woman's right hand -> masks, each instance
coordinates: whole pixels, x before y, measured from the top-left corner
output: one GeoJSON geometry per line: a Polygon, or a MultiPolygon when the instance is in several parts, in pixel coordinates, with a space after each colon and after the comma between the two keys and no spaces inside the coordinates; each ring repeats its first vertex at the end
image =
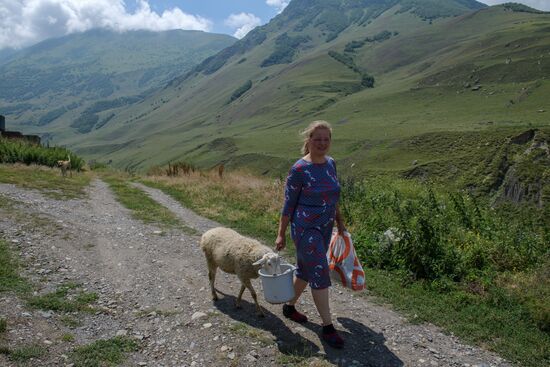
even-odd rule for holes
{"type": "Polygon", "coordinates": [[[276,246],[276,250],[279,251],[285,248],[286,246],[286,240],[285,236],[279,235],[278,235],[276,240],[275,242],[276,246]]]}

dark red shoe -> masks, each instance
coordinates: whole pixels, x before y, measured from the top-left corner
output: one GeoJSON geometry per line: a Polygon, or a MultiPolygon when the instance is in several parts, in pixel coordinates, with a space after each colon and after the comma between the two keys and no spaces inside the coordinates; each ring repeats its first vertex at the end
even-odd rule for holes
{"type": "Polygon", "coordinates": [[[289,305],[283,305],[283,315],[288,318],[295,322],[299,323],[303,323],[307,322],[307,317],[303,314],[299,313],[295,308],[289,305]]]}
{"type": "Polygon", "coordinates": [[[324,341],[330,346],[337,349],[342,349],[344,346],[344,341],[337,332],[334,332],[330,333],[321,333],[322,339],[324,341]]]}

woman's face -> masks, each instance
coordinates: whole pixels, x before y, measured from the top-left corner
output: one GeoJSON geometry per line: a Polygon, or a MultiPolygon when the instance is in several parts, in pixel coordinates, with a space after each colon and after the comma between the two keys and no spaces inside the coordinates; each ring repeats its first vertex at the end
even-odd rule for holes
{"type": "Polygon", "coordinates": [[[324,128],[318,128],[313,131],[312,135],[309,140],[308,147],[311,155],[316,156],[323,156],[328,153],[331,144],[331,140],[330,131],[324,128]]]}

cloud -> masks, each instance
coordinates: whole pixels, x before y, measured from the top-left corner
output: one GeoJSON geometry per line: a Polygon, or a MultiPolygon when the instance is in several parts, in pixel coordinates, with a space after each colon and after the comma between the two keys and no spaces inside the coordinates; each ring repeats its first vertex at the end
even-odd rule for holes
{"type": "Polygon", "coordinates": [[[283,11],[286,6],[290,3],[290,0],[266,0],[266,4],[273,7],[277,8],[277,9],[279,13],[283,11]]]}
{"type": "Polygon", "coordinates": [[[0,49],[8,47],[17,48],[25,47],[51,37],[57,37],[76,32],[80,32],[95,28],[106,28],[118,31],[136,30],[141,29],[159,31],[174,29],[201,30],[208,31],[213,27],[211,21],[203,17],[187,14],[178,8],[167,9],[161,14],[152,11],[147,0],[138,0],[136,9],[132,14],[126,10],[124,0],[0,0],[0,49]]]}
{"type": "MultiPolygon", "coordinates": [[[[521,3],[536,9],[546,11],[550,11],[550,1],[546,0],[514,0],[513,2],[521,3]]],[[[488,5],[494,5],[501,4],[509,2],[511,2],[511,0],[482,0],[480,1],[488,5]]]]}
{"type": "Polygon", "coordinates": [[[261,25],[261,19],[250,13],[240,13],[238,14],[232,14],[223,22],[228,26],[237,29],[233,35],[239,39],[243,37],[250,31],[257,26],[261,25]]]}

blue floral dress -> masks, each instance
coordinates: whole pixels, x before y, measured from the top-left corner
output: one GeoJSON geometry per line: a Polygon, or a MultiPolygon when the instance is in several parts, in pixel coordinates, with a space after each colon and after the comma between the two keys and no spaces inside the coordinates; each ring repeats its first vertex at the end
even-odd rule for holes
{"type": "Polygon", "coordinates": [[[287,178],[285,190],[285,201],[282,214],[289,217],[291,221],[291,236],[295,244],[297,252],[297,265],[296,276],[308,282],[312,289],[324,289],[331,285],[329,274],[329,269],[326,254],[330,240],[336,212],[336,208],[340,195],[340,185],[337,178],[335,162],[331,157],[327,157],[326,163],[317,164],[301,159],[296,162],[290,170],[287,178]]]}

